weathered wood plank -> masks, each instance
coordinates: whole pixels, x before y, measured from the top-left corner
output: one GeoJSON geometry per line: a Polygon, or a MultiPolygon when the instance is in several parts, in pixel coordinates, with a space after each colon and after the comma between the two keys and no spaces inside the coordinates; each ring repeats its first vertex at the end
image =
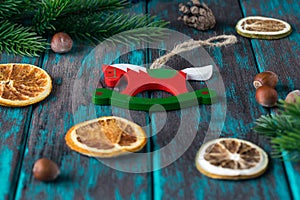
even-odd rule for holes
{"type": "MultiPolygon", "coordinates": [[[[16,185],[18,181],[19,170],[22,163],[22,159],[24,152],[24,148],[26,144],[26,140],[28,132],[28,125],[30,121],[32,110],[32,106],[28,106],[23,108],[16,108],[2,107],[1,105],[0,110],[1,113],[0,118],[1,129],[0,136],[0,183],[1,187],[0,194],[0,199],[7,199],[13,197],[14,193],[16,189],[16,185]]],[[[38,65],[38,58],[32,58],[22,57],[14,55],[8,55],[4,53],[0,55],[0,63],[26,63],[31,64],[38,65]]],[[[44,104],[42,102],[38,104],[44,104]]]]}
{"type": "MultiPolygon", "coordinates": [[[[88,104],[80,106],[74,111],[72,107],[71,93],[73,90],[74,81],[78,76],[77,72],[81,70],[81,58],[86,52],[82,50],[78,53],[73,52],[67,55],[60,56],[50,53],[45,63],[45,68],[55,80],[52,94],[47,104],[34,110],[30,132],[29,141],[21,173],[18,189],[17,198],[49,198],[64,199],[65,196],[76,199],[95,198],[99,196],[105,198],[118,197],[127,198],[131,197],[140,198],[147,197],[149,193],[148,191],[149,179],[147,174],[132,174],[117,171],[106,166],[94,158],[88,158],[70,150],[66,145],[64,140],[64,136],[67,130],[74,124],[88,119],[94,118],[93,106],[88,104]],[[31,171],[34,161],[41,157],[47,157],[57,162],[61,169],[61,177],[58,181],[49,184],[45,184],[35,180],[32,176],[31,171]]],[[[98,110],[97,117],[103,116],[112,115],[111,107],[104,107],[98,110]]],[[[93,63],[88,62],[87,65],[93,65],[93,63]]],[[[122,112],[118,111],[120,116],[122,112]]],[[[141,122],[143,118],[138,121],[141,122]]]]}
{"type": "MultiPolygon", "coordinates": [[[[177,160],[169,166],[154,172],[154,199],[172,199],[176,198],[195,199],[261,199],[291,199],[287,182],[282,164],[278,161],[272,159],[267,172],[262,176],[256,179],[244,181],[223,181],[210,179],[199,173],[196,169],[194,162],[197,151],[205,139],[205,135],[210,121],[211,114],[206,112],[208,107],[200,106],[199,111],[201,117],[198,121],[199,125],[196,137],[187,151],[177,160]]],[[[255,119],[266,111],[255,102],[255,91],[252,85],[252,78],[257,73],[257,69],[249,41],[248,40],[238,36],[239,43],[231,46],[219,48],[207,48],[208,53],[213,59],[219,69],[222,78],[226,88],[225,92],[227,100],[227,107],[226,118],[222,132],[222,137],[236,137],[249,140],[257,144],[270,152],[270,148],[264,139],[261,138],[251,130],[255,119]]],[[[225,34],[236,34],[234,28],[238,19],[242,17],[242,13],[238,2],[234,2],[229,1],[206,1],[205,3],[212,9],[215,14],[217,22],[216,26],[212,31],[202,32],[188,28],[180,22],[176,21],[179,15],[178,8],[179,1],[151,1],[149,5],[149,13],[159,15],[160,17],[171,21],[171,28],[177,30],[190,36],[195,39],[205,39],[216,35],[225,34]]],[[[153,127],[153,133],[157,131],[157,127],[165,127],[153,138],[155,147],[153,148],[157,150],[169,144],[178,132],[178,125],[181,121],[179,114],[175,112],[168,113],[167,122],[162,125],[160,121],[162,118],[158,115],[152,115],[153,127]]],[[[185,113],[181,112],[188,120],[195,120],[194,116],[198,117],[196,110],[190,110],[185,113]]],[[[154,159],[154,166],[160,164],[165,158],[158,154],[154,159]]],[[[175,59],[170,62],[169,66],[173,67],[178,66],[182,62],[175,59]]],[[[194,125],[190,130],[186,129],[189,137],[194,125]]],[[[157,94],[153,96],[158,96],[162,94],[157,94]]],[[[175,147],[172,151],[176,151],[175,147]]]]}
{"type": "MultiPolygon", "coordinates": [[[[105,51],[100,54],[91,47],[81,46],[75,46],[71,53],[61,55],[55,54],[50,51],[46,55],[44,62],[45,69],[47,70],[54,80],[53,91],[49,99],[43,106],[39,106],[34,109],[26,153],[20,175],[19,183],[16,198],[21,199],[122,199],[151,199],[151,176],[147,173],[138,174],[119,171],[119,166],[109,167],[107,163],[116,164],[111,160],[98,160],[94,158],[89,158],[70,150],[66,145],[64,139],[66,131],[73,125],[82,121],[96,117],[111,115],[115,115],[129,118],[126,112],[120,109],[107,106],[94,106],[91,101],[91,92],[97,87],[101,87],[100,80],[101,63],[105,63],[109,61],[113,58],[118,62],[127,62],[135,64],[141,64],[145,59],[145,54],[142,52],[134,52],[126,54],[117,60],[118,56],[114,58],[109,51],[105,51]],[[35,180],[31,172],[34,161],[41,157],[48,157],[59,164],[61,171],[61,175],[58,180],[52,183],[45,183],[35,180]]],[[[143,112],[131,112],[130,115],[134,121],[142,126],[147,126],[147,114],[143,112]]],[[[133,9],[137,12],[142,12],[145,7],[145,3],[138,3],[133,9]]],[[[144,160],[150,162],[149,157],[144,160]]],[[[126,156],[120,160],[129,158],[126,156]]]]}
{"type": "MultiPolygon", "coordinates": [[[[299,14],[300,5],[299,1],[280,1],[276,0],[272,1],[260,1],[240,1],[244,16],[257,15],[276,18],[286,21],[291,24],[293,30],[292,34],[285,38],[271,41],[263,40],[251,40],[251,41],[255,54],[256,61],[260,71],[266,71],[268,70],[273,71],[279,75],[279,84],[276,88],[280,98],[284,99],[289,92],[295,89],[299,89],[300,87],[299,79],[300,75],[300,71],[297,66],[299,65],[300,60],[299,56],[300,50],[300,26],[299,22],[300,18],[300,12],[299,14]]],[[[284,162],[285,168],[293,195],[293,199],[300,199],[300,163],[294,163],[284,162]]]]}

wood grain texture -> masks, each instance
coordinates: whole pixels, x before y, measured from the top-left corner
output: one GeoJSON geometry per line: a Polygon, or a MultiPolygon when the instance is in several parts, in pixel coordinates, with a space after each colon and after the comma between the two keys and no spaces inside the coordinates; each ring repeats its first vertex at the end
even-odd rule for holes
{"type": "MultiPolygon", "coordinates": [[[[12,108],[0,106],[0,111],[1,112],[0,119],[0,123],[1,127],[0,136],[0,183],[1,187],[0,192],[0,199],[5,199],[12,198],[16,189],[16,185],[18,181],[19,170],[22,163],[23,155],[25,146],[27,141],[28,129],[32,112],[32,106],[29,106],[21,108],[12,108]]],[[[0,63],[26,63],[31,64],[38,65],[38,58],[31,58],[23,57],[12,55],[8,55],[4,53],[0,55],[0,63]]],[[[42,102],[37,104],[44,104],[42,102]]]]}
{"type": "MultiPolygon", "coordinates": [[[[93,110],[94,106],[90,104],[83,104],[74,108],[72,97],[73,87],[82,67],[81,63],[83,56],[88,54],[86,47],[77,52],[72,52],[67,55],[58,55],[50,52],[45,59],[45,68],[54,79],[55,81],[52,94],[46,103],[42,106],[37,107],[34,111],[32,121],[29,140],[20,177],[18,188],[17,198],[26,199],[32,198],[37,199],[43,198],[48,199],[65,199],[65,197],[72,199],[83,199],[96,198],[100,196],[106,199],[117,196],[127,198],[131,197],[142,198],[148,196],[148,174],[138,175],[120,172],[106,166],[95,158],[88,158],[70,150],[66,145],[64,139],[65,134],[70,127],[76,122],[84,121],[88,118],[94,118],[93,110]],[[54,161],[60,166],[61,172],[61,176],[56,182],[47,184],[38,181],[33,178],[31,172],[34,161],[41,157],[46,157],[54,161]]],[[[103,116],[112,115],[111,107],[104,107],[98,110],[97,116],[103,116]]],[[[88,82],[92,78],[84,75],[86,84],[90,86],[88,82]]],[[[85,66],[91,66],[94,64],[87,61],[85,66]]],[[[79,91],[78,98],[85,93],[79,91]]],[[[91,98],[91,93],[87,93],[87,98],[91,98]]],[[[83,70],[90,70],[86,68],[83,70]]],[[[142,119],[138,122],[141,123],[142,119]]]]}
{"type": "MultiPolygon", "coordinates": [[[[194,159],[197,151],[203,142],[211,115],[206,112],[209,108],[200,107],[199,110],[201,117],[199,121],[199,128],[196,136],[193,142],[187,151],[176,161],[167,167],[154,172],[154,199],[219,199],[274,199],[291,198],[282,163],[276,160],[271,160],[268,170],[264,175],[256,179],[243,181],[224,181],[209,179],[196,170],[194,163],[194,159]]],[[[249,40],[238,36],[238,43],[227,47],[215,48],[207,48],[208,53],[212,57],[220,71],[226,88],[227,108],[226,118],[222,132],[222,136],[229,137],[235,137],[249,140],[257,144],[270,152],[270,147],[263,138],[261,138],[251,130],[254,120],[266,111],[255,102],[255,90],[252,85],[252,79],[257,72],[257,68],[249,40]]],[[[179,15],[178,8],[179,1],[151,1],[149,5],[149,13],[159,15],[160,17],[171,21],[171,28],[177,30],[190,36],[195,39],[205,39],[216,35],[225,34],[236,34],[234,27],[236,23],[242,16],[239,3],[227,0],[229,1],[207,1],[205,2],[215,13],[217,24],[213,30],[205,32],[196,31],[187,27],[181,22],[176,20],[179,15]]],[[[155,123],[152,128],[155,134],[155,126],[164,127],[154,139],[154,149],[159,149],[168,144],[178,132],[178,125],[181,120],[177,112],[168,113],[167,123],[163,126],[159,115],[153,115],[152,118],[155,123]]],[[[181,112],[181,115],[185,116],[182,120],[194,120],[193,115],[197,116],[195,110],[189,110],[186,114],[181,112]]],[[[154,160],[154,165],[161,163],[165,159],[159,155],[154,160]]],[[[175,59],[169,63],[173,66],[177,65],[181,62],[175,59]]],[[[159,96],[162,94],[154,94],[154,96],[159,96]]],[[[187,133],[187,137],[191,134],[187,133]]],[[[192,131],[193,127],[189,130],[192,131]]]]}
{"type": "MultiPolygon", "coordinates": [[[[81,155],[76,152],[70,150],[65,143],[64,138],[65,134],[69,128],[75,124],[93,118],[103,116],[114,115],[129,118],[124,111],[120,109],[107,106],[99,107],[95,107],[91,102],[92,92],[97,86],[101,86],[100,80],[101,64],[112,60],[110,52],[101,54],[92,47],[75,45],[71,52],[62,55],[56,54],[50,51],[46,54],[44,61],[45,68],[54,79],[53,92],[46,102],[41,106],[37,106],[33,111],[32,123],[30,127],[30,133],[23,164],[21,171],[16,198],[19,199],[129,199],[147,199],[151,198],[151,178],[147,173],[139,174],[123,172],[113,168],[106,165],[104,160],[99,160],[81,155]],[[34,161],[42,157],[46,157],[54,161],[60,166],[61,174],[55,182],[49,183],[45,183],[35,180],[31,172],[34,161]]],[[[117,62],[121,62],[139,64],[145,60],[144,52],[136,52],[121,56],[118,61],[118,56],[114,58],[117,62]]],[[[134,112],[130,115],[135,122],[144,127],[147,123],[146,113],[134,112]]],[[[140,3],[133,7],[137,12],[142,12],[146,4],[140,3]]],[[[147,157],[144,162],[150,162],[147,157]]],[[[124,160],[129,157],[123,157],[124,160]]]]}
{"type": "MultiPolygon", "coordinates": [[[[298,81],[300,76],[300,71],[298,68],[300,60],[299,53],[300,55],[300,22],[299,24],[300,17],[299,8],[300,10],[300,5],[299,1],[281,1],[277,0],[271,1],[255,1],[240,1],[244,16],[257,15],[271,17],[284,20],[291,25],[293,30],[292,34],[285,38],[278,40],[269,41],[263,40],[251,40],[251,41],[255,55],[256,61],[260,71],[266,71],[268,70],[273,71],[279,75],[279,83],[276,88],[280,98],[284,99],[290,91],[300,88],[300,82],[298,81]]],[[[300,163],[293,163],[285,162],[284,164],[294,199],[300,199],[300,163]]]]}

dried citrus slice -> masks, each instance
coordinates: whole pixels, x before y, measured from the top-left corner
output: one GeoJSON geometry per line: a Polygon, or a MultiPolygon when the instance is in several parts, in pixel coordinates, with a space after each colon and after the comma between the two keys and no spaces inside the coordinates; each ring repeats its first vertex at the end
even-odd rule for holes
{"type": "Polygon", "coordinates": [[[14,107],[18,107],[25,106],[36,103],[46,98],[50,94],[52,87],[52,82],[50,77],[47,72],[40,68],[33,65],[27,64],[16,64],[11,63],[7,64],[0,64],[0,105],[5,106],[14,107]]]}
{"type": "Polygon", "coordinates": [[[244,140],[229,138],[223,138],[219,139],[213,140],[202,145],[196,156],[196,165],[198,170],[205,175],[212,178],[219,179],[229,179],[233,180],[238,179],[244,179],[253,178],[258,176],[265,172],[268,164],[268,157],[266,153],[261,148],[254,144],[250,142],[244,140]]]}
{"type": "Polygon", "coordinates": [[[99,157],[112,157],[137,151],[143,148],[147,141],[146,135],[143,129],[138,125],[126,119],[118,117],[112,116],[106,116],[81,123],[74,126],[68,131],[65,137],[66,143],[71,149],[88,156],[99,157]]]}
{"type": "Polygon", "coordinates": [[[282,38],[287,36],[292,32],[292,28],[291,27],[287,22],[280,20],[277,19],[258,16],[250,16],[239,20],[236,26],[237,33],[245,37],[253,38],[268,39],[277,39],[282,38]]]}

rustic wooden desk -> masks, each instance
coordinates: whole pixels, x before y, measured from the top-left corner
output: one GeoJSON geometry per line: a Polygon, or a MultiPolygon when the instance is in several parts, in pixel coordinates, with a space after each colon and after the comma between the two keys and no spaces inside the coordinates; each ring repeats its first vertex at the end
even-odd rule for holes
{"type": "MultiPolygon", "coordinates": [[[[201,117],[199,123],[196,127],[197,133],[192,143],[184,154],[178,159],[169,165],[156,171],[145,173],[129,173],[120,171],[107,166],[96,159],[83,156],[69,149],[65,144],[64,137],[67,130],[84,115],[89,112],[89,107],[80,107],[78,111],[74,112],[72,106],[72,95],[73,87],[86,56],[93,47],[75,46],[71,52],[63,55],[55,54],[49,50],[42,56],[38,58],[32,58],[1,54],[0,63],[20,62],[38,65],[47,71],[53,79],[53,89],[51,95],[45,100],[37,104],[23,108],[12,108],[0,107],[0,122],[1,126],[0,143],[0,199],[162,199],[295,199],[300,200],[300,163],[281,162],[277,159],[271,159],[267,172],[259,178],[242,181],[226,181],[210,179],[198,172],[194,163],[196,152],[200,148],[209,125],[210,113],[210,106],[198,106],[201,117]],[[61,176],[55,182],[45,183],[35,180],[31,172],[34,161],[41,157],[48,157],[59,164],[61,171],[61,176]]],[[[221,137],[236,137],[249,140],[264,148],[267,152],[271,153],[271,148],[267,140],[252,131],[254,121],[261,115],[271,111],[258,105],[255,100],[255,90],[252,85],[252,78],[259,72],[270,70],[276,72],[279,76],[280,81],[277,87],[280,98],[284,98],[289,91],[300,88],[299,78],[300,74],[299,66],[300,60],[300,2],[296,0],[206,0],[207,5],[212,9],[216,17],[217,24],[213,30],[202,32],[186,27],[183,23],[176,21],[179,15],[178,4],[182,1],[139,1],[133,5],[132,12],[137,13],[149,13],[171,22],[169,28],[183,33],[194,39],[206,39],[213,36],[223,34],[233,34],[237,36],[239,43],[225,47],[206,49],[220,71],[226,90],[227,108],[226,117],[221,137]],[[292,25],[293,31],[291,35],[283,39],[271,41],[245,38],[238,36],[234,28],[236,23],[240,18],[251,15],[259,15],[277,18],[287,21],[292,25]]],[[[168,111],[165,125],[160,119],[162,114],[137,111],[130,111],[132,119],[137,123],[143,126],[149,135],[156,133],[149,141],[142,153],[158,150],[169,143],[178,131],[178,125],[182,117],[188,121],[194,119],[192,110],[168,111]]],[[[153,61],[153,55],[146,51],[133,51],[118,61],[136,64],[153,61]]],[[[159,165],[163,158],[157,154],[147,158],[145,162],[150,166],[159,165]]],[[[97,116],[112,115],[112,108],[108,106],[97,107],[97,116]]],[[[125,116],[125,110],[114,108],[114,115],[125,116]]],[[[161,95],[160,91],[148,94],[154,97],[161,95]]],[[[169,66],[174,67],[179,63],[171,60],[169,66]]]]}

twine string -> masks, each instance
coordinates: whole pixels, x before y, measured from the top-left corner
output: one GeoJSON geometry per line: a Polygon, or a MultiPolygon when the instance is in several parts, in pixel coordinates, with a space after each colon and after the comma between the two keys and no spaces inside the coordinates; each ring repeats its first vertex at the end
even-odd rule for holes
{"type": "Polygon", "coordinates": [[[172,51],[165,55],[155,60],[150,67],[150,69],[157,69],[162,67],[171,57],[180,53],[192,50],[201,46],[205,46],[218,47],[224,46],[236,43],[238,41],[237,40],[236,36],[232,35],[222,35],[218,36],[212,37],[206,40],[196,40],[198,41],[192,40],[194,39],[182,43],[175,46],[175,47],[172,51]]]}

